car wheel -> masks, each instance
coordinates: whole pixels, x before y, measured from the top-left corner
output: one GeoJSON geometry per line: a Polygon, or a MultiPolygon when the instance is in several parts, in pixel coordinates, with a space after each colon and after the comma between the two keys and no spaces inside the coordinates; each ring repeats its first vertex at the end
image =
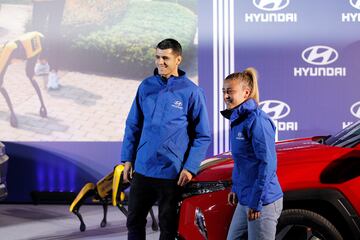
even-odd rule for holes
{"type": "Polygon", "coordinates": [[[342,236],[332,223],[330,223],[327,219],[316,213],[308,210],[300,209],[289,209],[283,211],[280,217],[277,227],[277,232],[276,239],[279,240],[285,239],[284,240],[290,239],[293,240],[343,240],[342,236]]]}

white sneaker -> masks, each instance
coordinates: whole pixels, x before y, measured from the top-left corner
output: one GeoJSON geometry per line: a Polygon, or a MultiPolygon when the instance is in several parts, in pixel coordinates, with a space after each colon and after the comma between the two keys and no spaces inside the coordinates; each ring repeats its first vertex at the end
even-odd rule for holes
{"type": "Polygon", "coordinates": [[[48,63],[43,64],[41,63],[36,63],[34,70],[35,74],[36,75],[38,76],[45,75],[49,74],[50,68],[48,63]]]}
{"type": "Polygon", "coordinates": [[[58,75],[54,72],[50,72],[48,76],[47,88],[50,90],[54,90],[59,89],[59,79],[58,75]]]}

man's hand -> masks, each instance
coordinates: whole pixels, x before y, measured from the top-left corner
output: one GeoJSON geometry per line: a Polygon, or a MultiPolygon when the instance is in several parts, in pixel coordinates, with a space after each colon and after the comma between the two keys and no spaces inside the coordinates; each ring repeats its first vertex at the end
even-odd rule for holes
{"type": "Polygon", "coordinates": [[[251,221],[255,220],[259,218],[260,218],[261,213],[259,212],[261,211],[252,210],[254,209],[249,209],[248,214],[248,220],[251,221]]]}
{"type": "Polygon", "coordinates": [[[238,201],[235,193],[233,192],[229,192],[228,197],[228,201],[229,205],[233,206],[237,206],[236,205],[238,201]]]}
{"type": "Polygon", "coordinates": [[[125,183],[129,182],[132,178],[132,172],[133,174],[132,167],[132,163],[130,162],[125,162],[123,173],[123,177],[124,183],[125,183]]]}
{"type": "Polygon", "coordinates": [[[183,169],[180,174],[179,179],[177,183],[179,186],[183,186],[187,184],[187,183],[191,181],[192,177],[192,175],[188,170],[184,169],[183,169]]]}

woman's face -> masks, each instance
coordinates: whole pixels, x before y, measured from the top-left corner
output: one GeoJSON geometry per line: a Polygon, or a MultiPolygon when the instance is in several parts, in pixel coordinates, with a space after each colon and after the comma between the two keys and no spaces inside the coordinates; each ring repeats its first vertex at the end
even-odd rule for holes
{"type": "Polygon", "coordinates": [[[244,86],[243,82],[238,80],[224,80],[223,88],[222,89],[224,101],[226,105],[227,109],[232,109],[247,100],[250,94],[250,91],[248,87],[244,86]]]}

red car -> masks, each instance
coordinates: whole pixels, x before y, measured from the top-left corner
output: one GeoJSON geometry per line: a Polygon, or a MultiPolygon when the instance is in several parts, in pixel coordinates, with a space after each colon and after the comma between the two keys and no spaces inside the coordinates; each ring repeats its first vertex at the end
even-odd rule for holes
{"type": "MultiPolygon", "coordinates": [[[[278,175],[284,194],[284,209],[279,220],[276,239],[338,240],[347,239],[355,240],[360,238],[360,121],[349,126],[334,136],[328,136],[298,139],[278,142],[276,146],[278,159],[278,175]]],[[[179,231],[179,239],[204,240],[219,240],[226,239],[227,233],[234,210],[234,208],[227,204],[227,195],[230,189],[233,165],[233,161],[230,153],[224,153],[206,160],[202,164],[201,171],[185,189],[180,207],[179,231]]]]}

